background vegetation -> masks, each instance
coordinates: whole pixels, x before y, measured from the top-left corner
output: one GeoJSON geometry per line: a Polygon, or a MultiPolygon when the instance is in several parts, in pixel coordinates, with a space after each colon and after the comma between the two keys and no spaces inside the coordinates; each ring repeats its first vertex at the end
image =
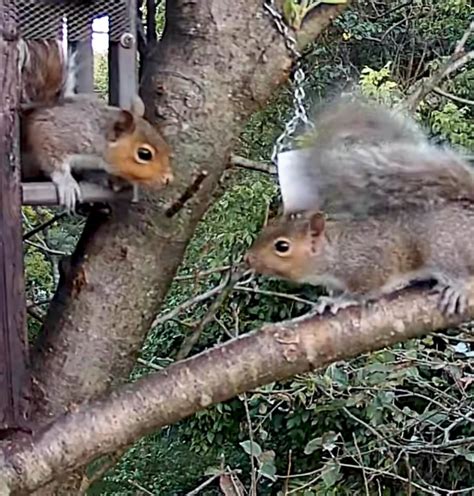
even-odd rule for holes
{"type": "MultiPolygon", "coordinates": [[[[136,443],[110,472],[90,490],[90,494],[117,495],[150,494],[166,496],[187,494],[209,478],[226,470],[247,488],[252,485],[258,494],[339,495],[367,494],[373,495],[474,494],[474,467],[473,340],[466,331],[468,327],[408,343],[282,383],[274,384],[211,408],[136,443]]],[[[467,0],[360,1],[341,16],[324,36],[304,54],[308,109],[331,94],[357,87],[364,94],[394,105],[406,97],[450,55],[470,22],[471,8],[467,0]]],[[[228,266],[235,262],[257,234],[277,196],[277,184],[271,175],[237,168],[230,171],[223,182],[223,194],[200,225],[159,319],[147,340],[133,376],[137,377],[174,360],[186,339],[205,315],[216,294],[185,308],[182,304],[225,283],[228,266]],[[182,310],[169,315],[177,306],[182,310]]],[[[202,332],[192,354],[254,328],[264,321],[275,321],[303,314],[317,294],[313,288],[299,287],[261,278],[235,287],[202,332]]],[[[445,141],[470,153],[474,150],[474,68],[471,63],[449,77],[421,103],[415,114],[435,140],[445,141]]],[[[73,249],[83,223],[82,217],[63,217],[25,243],[30,332],[37,333],[47,304],[57,282],[59,260],[73,249]]],[[[286,89],[268,106],[250,120],[235,152],[254,161],[269,161],[273,142],[291,114],[291,88],[286,89]]],[[[25,232],[55,216],[55,209],[23,208],[25,232]]],[[[106,93],[106,57],[98,54],[96,62],[97,91],[106,93]]],[[[204,495],[221,494],[217,477],[199,493],[204,495]]],[[[239,494],[237,487],[225,489],[226,478],[220,478],[225,495],[239,494]]]]}

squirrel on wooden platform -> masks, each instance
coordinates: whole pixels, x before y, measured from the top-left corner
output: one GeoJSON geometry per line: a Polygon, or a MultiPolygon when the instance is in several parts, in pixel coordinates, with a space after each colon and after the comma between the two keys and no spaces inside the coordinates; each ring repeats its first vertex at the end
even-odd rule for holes
{"type": "Polygon", "coordinates": [[[131,111],[108,105],[93,94],[73,94],[74,78],[70,61],[57,41],[44,41],[28,40],[23,42],[20,60],[22,79],[21,146],[22,172],[23,178],[27,180],[42,174],[49,176],[56,186],[60,203],[70,211],[75,209],[76,202],[81,201],[80,188],[72,172],[99,170],[137,185],[159,189],[170,183],[173,179],[170,161],[170,149],[160,132],[144,119],[144,104],[136,95],[131,111]]]}
{"type": "Polygon", "coordinates": [[[257,272],[297,282],[324,286],[338,294],[332,297],[323,297],[315,309],[322,314],[327,308],[333,313],[344,307],[365,303],[403,288],[416,281],[436,280],[435,290],[440,293],[439,308],[445,314],[464,314],[469,304],[465,289],[465,279],[474,273],[474,172],[461,155],[447,148],[431,144],[414,122],[378,105],[339,99],[321,112],[316,121],[319,132],[312,139],[312,146],[297,153],[288,168],[295,166],[286,200],[283,186],[284,214],[265,227],[245,256],[246,263],[257,272]]]}

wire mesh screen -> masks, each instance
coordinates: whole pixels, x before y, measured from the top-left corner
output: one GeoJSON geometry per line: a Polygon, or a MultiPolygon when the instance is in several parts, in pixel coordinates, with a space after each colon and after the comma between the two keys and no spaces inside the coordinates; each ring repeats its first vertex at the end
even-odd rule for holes
{"type": "Polygon", "coordinates": [[[64,24],[66,21],[68,41],[85,41],[90,37],[92,28],[92,21],[98,17],[109,16],[109,40],[114,41],[119,41],[122,34],[132,29],[130,7],[131,2],[124,0],[16,0],[16,6],[18,15],[20,35],[25,39],[62,39],[63,35],[64,24]]]}

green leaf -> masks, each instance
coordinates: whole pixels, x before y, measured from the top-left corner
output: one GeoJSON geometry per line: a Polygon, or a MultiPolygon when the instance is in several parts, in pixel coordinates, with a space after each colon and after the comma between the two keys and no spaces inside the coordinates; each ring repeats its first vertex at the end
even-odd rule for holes
{"type": "Polygon", "coordinates": [[[250,456],[258,457],[262,454],[262,450],[260,446],[255,442],[253,442],[249,440],[243,442],[241,442],[240,445],[244,450],[247,454],[252,455],[250,456]]]}
{"type": "Polygon", "coordinates": [[[474,452],[472,453],[468,453],[464,455],[464,457],[467,461],[472,462],[474,462],[474,452]]]}
{"type": "Polygon", "coordinates": [[[327,431],[329,432],[323,434],[322,439],[322,446],[324,450],[328,451],[332,451],[336,446],[336,440],[339,438],[340,434],[333,431],[327,431]]]}
{"type": "Polygon", "coordinates": [[[333,461],[328,461],[330,462],[326,463],[321,473],[322,478],[327,488],[334,486],[338,479],[340,474],[340,468],[339,464],[338,464],[333,461]]]}
{"type": "Polygon", "coordinates": [[[322,447],[322,437],[318,437],[309,441],[306,446],[303,452],[307,455],[314,453],[314,452],[322,447]]]}
{"type": "Polygon", "coordinates": [[[263,476],[269,479],[269,480],[276,481],[276,468],[274,463],[273,460],[271,460],[264,463],[263,463],[259,470],[259,473],[263,476]]]}
{"type": "Polygon", "coordinates": [[[213,467],[209,467],[205,470],[204,475],[208,476],[217,475],[222,473],[222,468],[217,466],[213,467]]]}
{"type": "Polygon", "coordinates": [[[290,26],[293,26],[294,20],[297,18],[299,10],[299,5],[296,4],[295,0],[285,0],[283,6],[283,14],[286,21],[290,26]]]}

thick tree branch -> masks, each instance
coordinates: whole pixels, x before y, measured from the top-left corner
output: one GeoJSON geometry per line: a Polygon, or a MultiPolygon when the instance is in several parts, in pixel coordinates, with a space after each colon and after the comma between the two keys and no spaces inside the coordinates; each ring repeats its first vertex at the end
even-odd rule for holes
{"type": "MultiPolygon", "coordinates": [[[[174,423],[212,404],[224,401],[253,388],[343,360],[459,323],[459,320],[447,320],[435,309],[439,296],[415,289],[410,289],[378,302],[369,308],[354,308],[343,311],[335,318],[308,316],[281,323],[265,325],[257,331],[233,340],[188,359],[173,364],[161,372],[153,373],[131,385],[120,388],[107,399],[86,404],[60,418],[35,436],[27,444],[17,443],[0,458],[0,487],[8,487],[15,495],[36,489],[59,475],[83,465],[94,458],[120,449],[147,433],[165,425],[174,423]]],[[[474,278],[470,283],[470,296],[474,302],[474,278]]],[[[470,316],[474,317],[474,304],[470,308],[470,316]]]]}

